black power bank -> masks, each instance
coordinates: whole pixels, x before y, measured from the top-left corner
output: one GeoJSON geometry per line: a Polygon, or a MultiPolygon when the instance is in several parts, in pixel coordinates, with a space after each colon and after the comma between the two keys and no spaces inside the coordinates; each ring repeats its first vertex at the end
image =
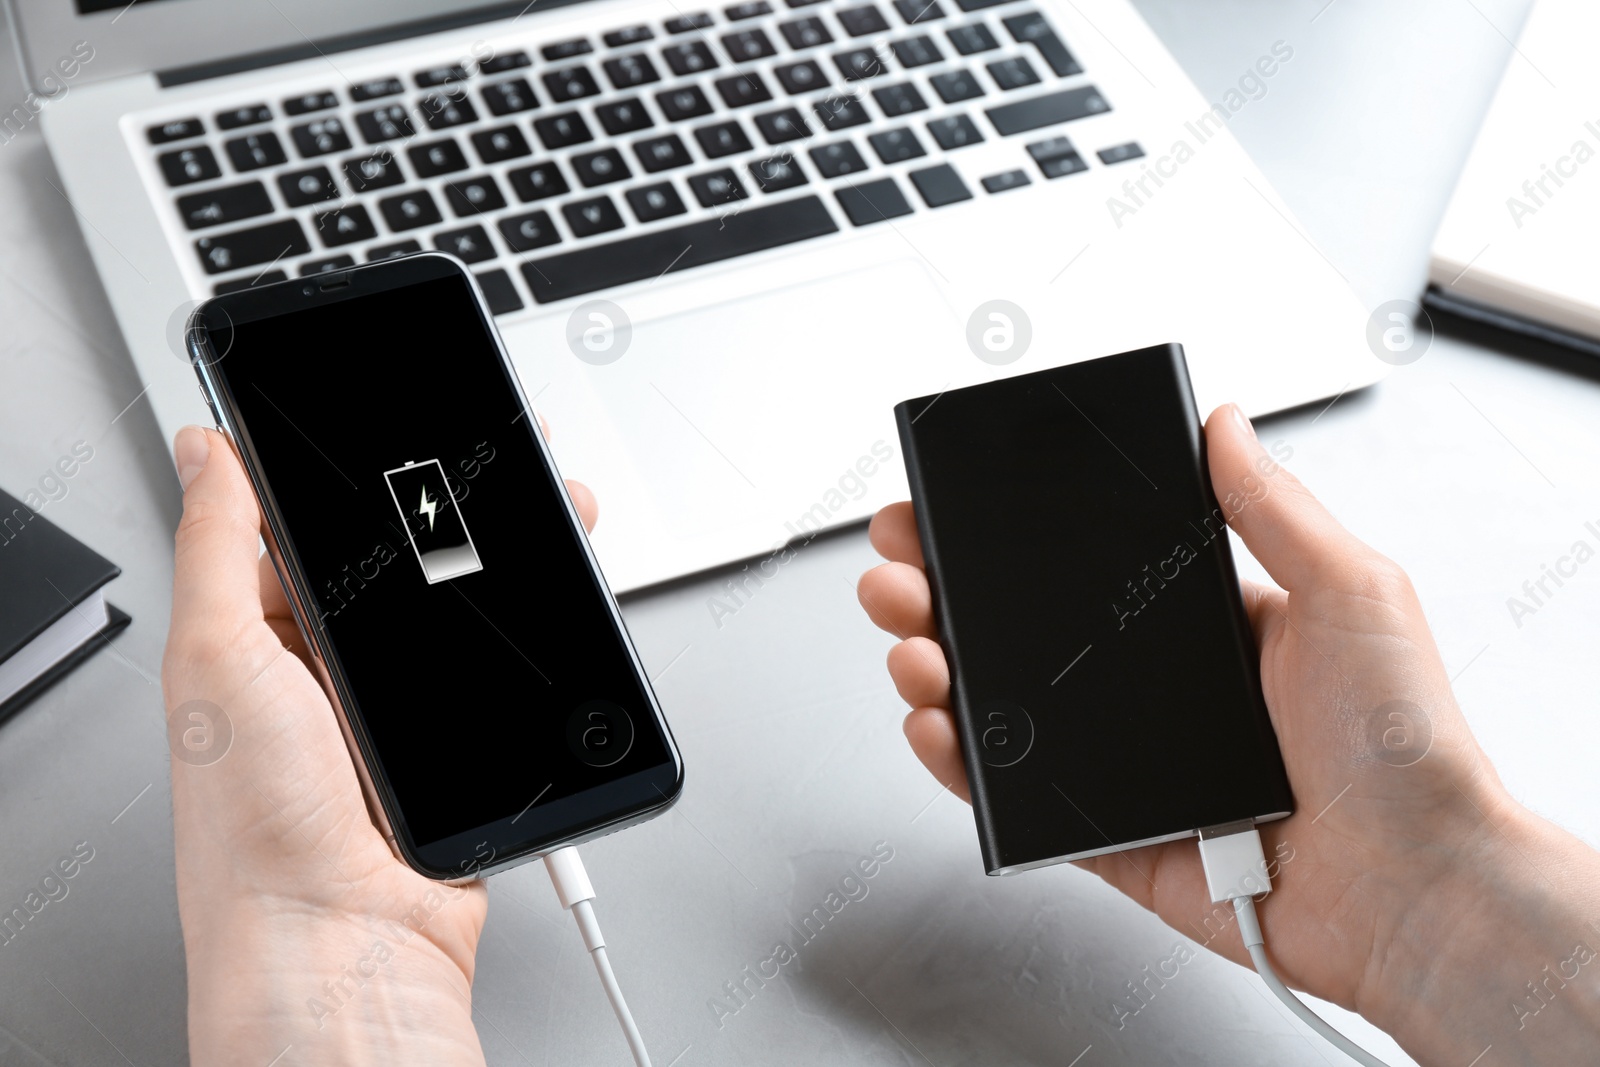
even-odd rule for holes
{"type": "MultiPolygon", "coordinates": [[[[950,669],[953,696],[985,867],[993,876],[1185,837],[1220,824],[1290,815],[1293,800],[1260,687],[1258,658],[1238,584],[1221,509],[1210,484],[1201,429],[1181,346],[1168,344],[905,401],[895,409],[941,638],[950,669]]],[[[1256,489],[1268,493],[1270,478],[1263,473],[1256,489]]]]}

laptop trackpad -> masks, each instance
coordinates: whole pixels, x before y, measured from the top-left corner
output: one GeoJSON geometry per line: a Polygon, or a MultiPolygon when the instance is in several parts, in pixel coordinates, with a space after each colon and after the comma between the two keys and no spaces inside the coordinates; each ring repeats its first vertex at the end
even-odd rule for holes
{"type": "Polygon", "coordinates": [[[609,414],[626,427],[631,460],[654,499],[668,537],[685,538],[729,524],[771,523],[774,542],[785,536],[784,523],[836,493],[842,475],[865,457],[891,457],[889,471],[859,491],[851,478],[849,510],[857,513],[904,493],[892,407],[901,400],[948,387],[957,376],[975,379],[984,366],[965,347],[961,325],[939,288],[919,263],[902,259],[824,280],[634,324],[626,376],[611,376],[599,387],[609,414]]]}

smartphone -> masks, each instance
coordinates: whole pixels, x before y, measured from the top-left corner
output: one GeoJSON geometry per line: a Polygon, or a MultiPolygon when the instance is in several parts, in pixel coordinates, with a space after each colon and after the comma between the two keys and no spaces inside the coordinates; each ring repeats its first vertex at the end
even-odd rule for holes
{"type": "Polygon", "coordinates": [[[1164,345],[1050,369],[904,402],[896,410],[938,628],[950,670],[952,694],[986,870],[998,875],[1186,837],[1217,825],[1284,818],[1293,811],[1292,795],[1260,685],[1259,661],[1230,551],[1227,518],[1271,493],[1273,469],[1255,470],[1237,498],[1219,502],[1211,485],[1202,431],[1181,346],[1164,345]]]}
{"type": "Polygon", "coordinates": [[[676,800],[684,778],[678,750],[486,305],[470,273],[453,256],[425,253],[218,296],[195,308],[186,343],[213,416],[247,470],[264,518],[263,537],[358,769],[374,821],[402,860],[431,879],[471,879],[652,817],[676,800]]]}

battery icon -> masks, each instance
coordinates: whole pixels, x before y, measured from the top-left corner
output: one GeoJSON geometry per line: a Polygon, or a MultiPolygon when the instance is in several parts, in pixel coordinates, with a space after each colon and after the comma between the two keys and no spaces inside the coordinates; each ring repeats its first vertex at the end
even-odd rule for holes
{"type": "Polygon", "coordinates": [[[441,462],[434,460],[410,463],[384,472],[390,491],[427,581],[432,584],[479,571],[482,565],[450,489],[441,462]]]}

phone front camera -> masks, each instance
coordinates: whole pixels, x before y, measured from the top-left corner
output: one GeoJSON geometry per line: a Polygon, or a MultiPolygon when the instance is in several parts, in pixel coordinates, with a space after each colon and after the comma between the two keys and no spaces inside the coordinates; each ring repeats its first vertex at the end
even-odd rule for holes
{"type": "Polygon", "coordinates": [[[308,285],[304,286],[302,291],[304,295],[309,296],[313,295],[313,287],[308,285]]]}

